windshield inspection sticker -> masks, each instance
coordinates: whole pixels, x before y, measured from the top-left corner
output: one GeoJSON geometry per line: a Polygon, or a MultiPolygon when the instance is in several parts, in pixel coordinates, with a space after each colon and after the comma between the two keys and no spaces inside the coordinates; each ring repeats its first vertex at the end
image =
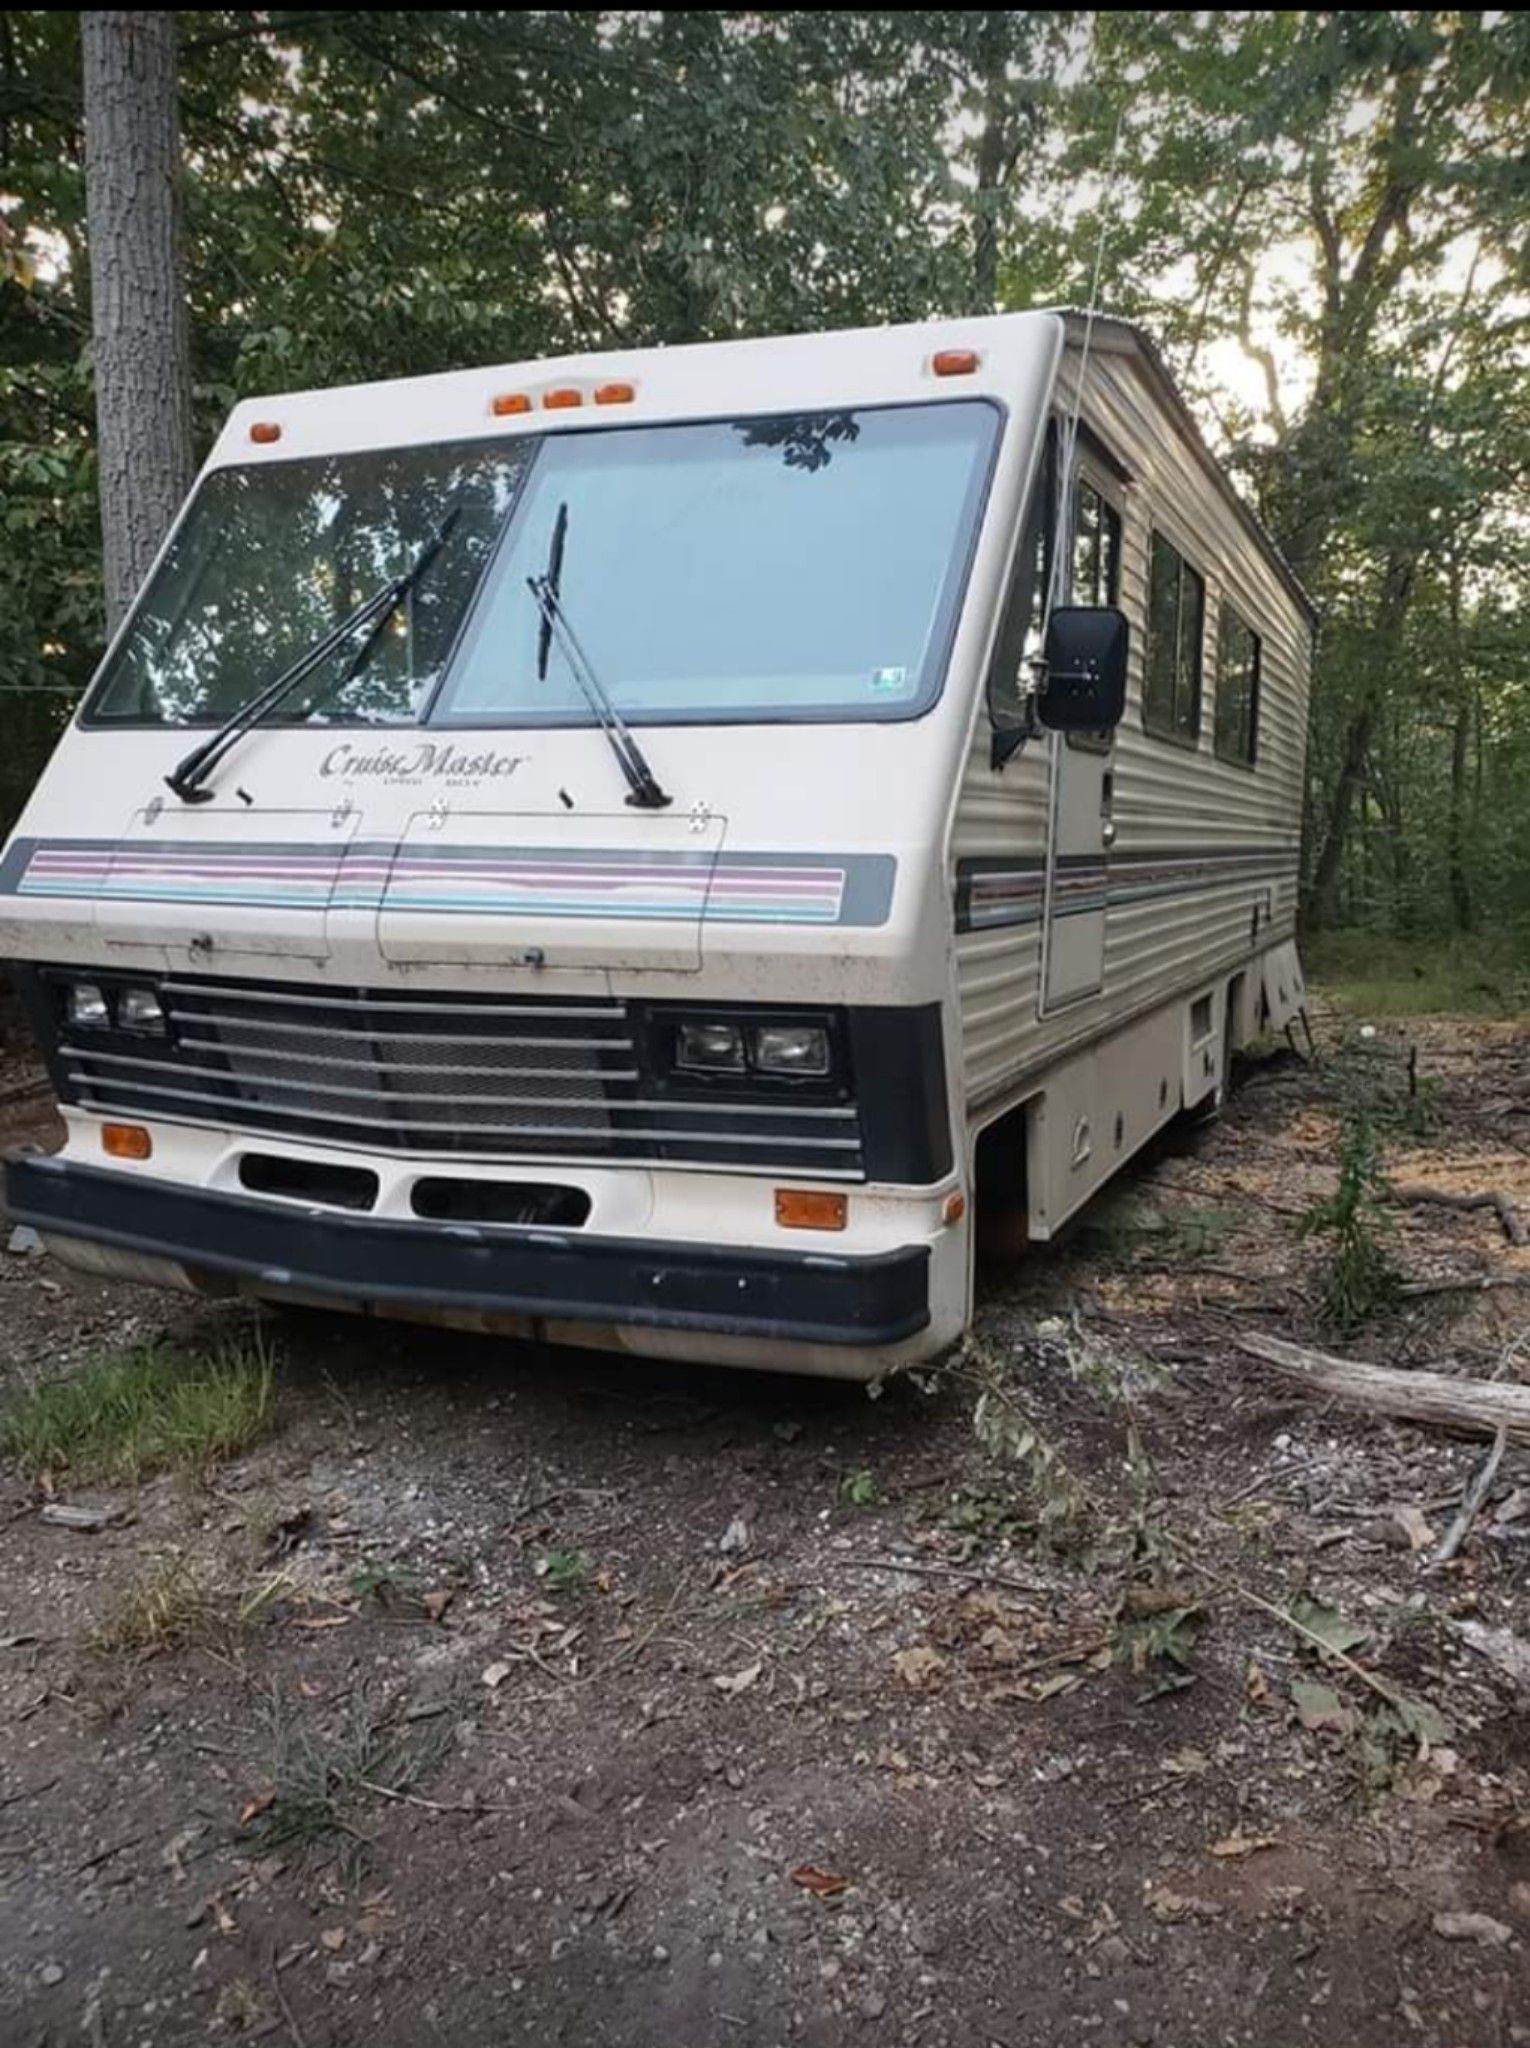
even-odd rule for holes
{"type": "Polygon", "coordinates": [[[881,692],[901,691],[907,683],[908,671],[906,666],[881,667],[873,671],[870,684],[873,690],[881,692]]]}

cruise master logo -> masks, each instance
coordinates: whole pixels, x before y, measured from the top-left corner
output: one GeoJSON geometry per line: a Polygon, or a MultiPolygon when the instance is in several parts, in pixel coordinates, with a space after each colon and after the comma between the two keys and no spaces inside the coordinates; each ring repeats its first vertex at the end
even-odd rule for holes
{"type": "Polygon", "coordinates": [[[505,780],[512,776],[528,757],[489,750],[471,751],[444,741],[415,743],[403,746],[380,745],[361,747],[342,742],[325,755],[320,766],[321,776],[350,782],[369,781],[395,786],[434,784],[464,785],[505,780]]]}

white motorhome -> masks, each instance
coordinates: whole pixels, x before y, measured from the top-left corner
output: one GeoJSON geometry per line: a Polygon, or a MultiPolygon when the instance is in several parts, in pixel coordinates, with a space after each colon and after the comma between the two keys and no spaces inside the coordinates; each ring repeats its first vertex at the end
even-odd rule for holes
{"type": "Polygon", "coordinates": [[[868,1378],[934,1356],[972,1315],[974,1202],[981,1182],[1021,1202],[1030,1238],[1046,1239],[1171,1116],[1218,1101],[1231,1051],[1302,1005],[1294,925],[1312,613],[1300,587],[1206,449],[1150,342],[1118,320],[1037,313],[813,336],[585,356],[265,399],[238,406],[0,861],[0,951],[16,968],[68,1129],[62,1150],[8,1162],[7,1204],[62,1256],[101,1272],[680,1358],[868,1378]]]}

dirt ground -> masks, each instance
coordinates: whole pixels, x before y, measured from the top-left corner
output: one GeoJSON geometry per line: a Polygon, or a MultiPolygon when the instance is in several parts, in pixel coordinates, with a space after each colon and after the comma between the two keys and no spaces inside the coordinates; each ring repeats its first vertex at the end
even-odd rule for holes
{"type": "MultiPolygon", "coordinates": [[[[1284,1054],[1253,1065],[1219,1124],[1160,1144],[1063,1247],[1014,1253],[985,1272],[976,1343],[932,1384],[862,1391],[557,1353],[307,1313],[267,1319],[280,1359],[273,1432],[219,1469],[111,1492],[51,1475],[55,1500],[116,1511],[96,1534],[45,1522],[46,1488],[0,1467],[0,2042],[135,2048],[261,2037],[303,2048],[528,2042],[655,2048],[766,2044],[1395,2048],[1530,2043],[1530,1727],[1502,1653],[1530,1640],[1530,1453],[1511,1449],[1457,1559],[1429,1566],[1485,1446],[1302,1400],[1235,1345],[1251,1329],[1347,1347],[1319,1324],[1323,1242],[1296,1225],[1334,1187],[1339,1135],[1330,1078],[1284,1054]],[[103,1646],[124,1601],[169,1559],[235,1584],[247,1610],[223,1641],[148,1654],[103,1646]]],[[[1418,1042],[1423,1112],[1384,1134],[1395,1181],[1503,1191],[1530,1217],[1530,1036],[1506,1027],[1435,1022],[1387,1028],[1366,1059],[1418,1042]]],[[[35,1250],[0,1251],[0,1397],[156,1332],[207,1350],[250,1312],[78,1279],[35,1250]]],[[[1353,1355],[1530,1385],[1530,1291],[1504,1286],[1406,1296],[1349,1342],[1353,1355]]],[[[1490,1210],[1396,1209],[1391,1252],[1411,1283],[1530,1277],[1490,1210]]],[[[0,1073],[7,1142],[47,1138],[47,1102],[18,1063],[0,1073]]]]}

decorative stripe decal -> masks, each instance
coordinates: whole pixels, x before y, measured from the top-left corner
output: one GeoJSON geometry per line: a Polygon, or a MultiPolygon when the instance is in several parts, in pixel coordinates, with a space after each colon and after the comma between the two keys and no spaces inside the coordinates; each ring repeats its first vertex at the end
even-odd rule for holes
{"type": "MultiPolygon", "coordinates": [[[[1054,877],[1054,914],[1064,916],[1249,882],[1294,878],[1299,858],[1294,845],[1224,849],[1176,849],[1127,854],[1062,856],[1054,877]]],[[[958,863],[956,891],[956,928],[960,932],[1041,922],[1045,910],[1046,866],[1043,856],[1011,858],[973,858],[958,863]]]]}
{"type": "Polygon", "coordinates": [[[886,855],[652,853],[402,846],[376,842],[333,849],[299,845],[126,841],[14,842],[0,868],[0,895],[105,901],[480,915],[879,927],[890,914],[896,862],[886,855]]]}

